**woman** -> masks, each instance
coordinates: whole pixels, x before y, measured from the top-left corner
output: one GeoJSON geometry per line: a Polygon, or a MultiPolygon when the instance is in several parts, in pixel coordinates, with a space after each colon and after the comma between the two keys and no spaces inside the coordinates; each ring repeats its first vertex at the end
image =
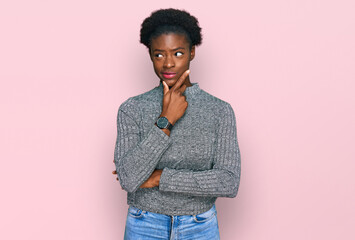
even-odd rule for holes
{"type": "Polygon", "coordinates": [[[155,72],[160,80],[160,85],[147,92],[130,98],[120,105],[117,117],[117,138],[114,159],[116,170],[112,172],[118,176],[121,186],[127,193],[128,212],[126,222],[124,239],[219,239],[219,231],[215,203],[217,197],[235,197],[239,188],[240,172],[240,154],[237,139],[235,114],[230,104],[202,90],[197,83],[190,83],[189,66],[195,55],[195,47],[201,44],[201,29],[196,18],[185,11],[170,8],[156,11],[141,24],[140,41],[148,48],[155,72]]]}

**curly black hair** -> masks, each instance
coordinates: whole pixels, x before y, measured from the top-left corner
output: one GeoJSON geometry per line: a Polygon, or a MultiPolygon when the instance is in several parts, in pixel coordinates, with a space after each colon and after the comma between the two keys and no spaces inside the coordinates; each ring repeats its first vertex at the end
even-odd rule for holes
{"type": "Polygon", "coordinates": [[[140,36],[140,42],[150,49],[152,39],[159,36],[164,33],[174,33],[185,34],[190,46],[190,51],[192,46],[199,46],[202,42],[202,36],[200,27],[197,19],[185,10],[181,10],[170,8],[166,9],[160,9],[155,11],[151,13],[150,17],[146,18],[141,25],[140,36]]]}

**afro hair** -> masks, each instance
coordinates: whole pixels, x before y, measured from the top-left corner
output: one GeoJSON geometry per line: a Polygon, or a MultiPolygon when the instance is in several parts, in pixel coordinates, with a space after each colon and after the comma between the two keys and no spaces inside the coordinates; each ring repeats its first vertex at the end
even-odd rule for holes
{"type": "Polygon", "coordinates": [[[202,40],[201,29],[199,26],[198,20],[193,16],[188,13],[187,11],[170,8],[164,9],[157,10],[151,13],[150,17],[147,17],[143,22],[141,26],[140,35],[140,42],[150,49],[151,41],[152,39],[161,35],[165,33],[174,33],[185,34],[190,44],[190,50],[192,46],[197,46],[201,44],[202,40]]]}

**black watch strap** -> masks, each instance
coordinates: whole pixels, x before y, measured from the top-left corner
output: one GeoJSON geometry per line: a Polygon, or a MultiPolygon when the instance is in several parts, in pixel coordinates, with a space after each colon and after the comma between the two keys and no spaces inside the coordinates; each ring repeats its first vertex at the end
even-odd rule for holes
{"type": "Polygon", "coordinates": [[[170,132],[173,126],[170,122],[168,122],[168,126],[165,128],[168,129],[170,132]]]}

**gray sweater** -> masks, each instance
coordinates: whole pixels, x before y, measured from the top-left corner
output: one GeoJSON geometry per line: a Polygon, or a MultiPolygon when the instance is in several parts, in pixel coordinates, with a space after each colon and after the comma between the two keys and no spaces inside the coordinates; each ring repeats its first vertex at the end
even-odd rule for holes
{"type": "Polygon", "coordinates": [[[227,197],[232,198],[236,196],[239,186],[241,166],[240,153],[238,144],[235,114],[230,104],[202,90],[197,83],[193,83],[184,92],[188,106],[184,114],[174,125],[169,136],[154,124],[162,111],[163,87],[161,82],[158,86],[147,92],[129,98],[119,106],[117,118],[117,136],[114,157],[118,178],[122,188],[127,192],[127,204],[144,210],[167,215],[192,215],[201,213],[210,209],[218,197],[227,197]],[[148,188],[139,188],[139,186],[147,180],[155,169],[163,169],[158,187],[148,188]]]}

